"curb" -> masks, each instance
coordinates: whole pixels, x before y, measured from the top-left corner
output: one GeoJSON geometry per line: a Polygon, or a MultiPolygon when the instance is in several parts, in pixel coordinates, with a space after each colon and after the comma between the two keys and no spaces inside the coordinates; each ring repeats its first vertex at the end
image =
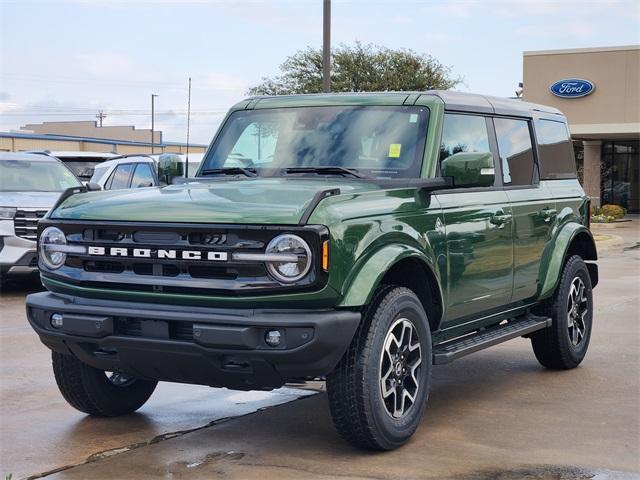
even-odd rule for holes
{"type": "Polygon", "coordinates": [[[620,221],[608,223],[591,223],[590,228],[592,231],[601,229],[608,230],[613,229],[635,227],[633,220],[626,220],[624,221],[620,221]]]}

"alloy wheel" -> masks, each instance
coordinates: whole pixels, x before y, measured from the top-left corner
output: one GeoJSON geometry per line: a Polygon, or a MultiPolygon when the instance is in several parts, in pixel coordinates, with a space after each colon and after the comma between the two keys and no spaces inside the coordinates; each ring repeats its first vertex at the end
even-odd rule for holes
{"type": "Polygon", "coordinates": [[[380,360],[380,391],[387,414],[396,419],[403,417],[415,403],[420,385],[419,379],[422,360],[419,335],[413,323],[405,318],[400,318],[393,323],[385,338],[380,360]]]}
{"type": "Polygon", "coordinates": [[[586,286],[580,277],[576,277],[572,281],[568,297],[567,305],[568,327],[569,338],[573,346],[579,345],[584,339],[587,328],[585,318],[589,310],[588,305],[588,300],[586,294],[586,286]]]}

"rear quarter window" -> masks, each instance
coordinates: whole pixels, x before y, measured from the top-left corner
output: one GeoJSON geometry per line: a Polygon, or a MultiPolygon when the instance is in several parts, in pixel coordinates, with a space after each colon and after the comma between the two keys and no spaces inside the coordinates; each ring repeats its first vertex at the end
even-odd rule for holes
{"type": "Polygon", "coordinates": [[[574,154],[572,145],[566,123],[562,122],[543,119],[539,119],[534,122],[538,145],[540,169],[540,177],[544,180],[558,179],[577,178],[574,154]]]}

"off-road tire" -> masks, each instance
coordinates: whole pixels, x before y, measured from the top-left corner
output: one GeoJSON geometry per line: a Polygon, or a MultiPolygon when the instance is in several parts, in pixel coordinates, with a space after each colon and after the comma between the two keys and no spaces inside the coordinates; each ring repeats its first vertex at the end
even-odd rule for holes
{"type": "Polygon", "coordinates": [[[593,308],[592,288],[588,269],[580,256],[574,254],[565,263],[558,286],[552,298],[546,303],[541,312],[553,318],[551,326],[534,333],[531,338],[532,347],[538,361],[544,366],[551,369],[571,369],[577,367],[585,357],[588,347],[592,328],[593,308]],[[569,328],[568,301],[572,283],[576,278],[580,279],[585,287],[585,294],[588,306],[588,310],[584,318],[585,331],[580,343],[573,345],[570,337],[569,328]]]}
{"type": "Polygon", "coordinates": [[[422,304],[413,291],[403,287],[383,286],[378,289],[369,305],[364,309],[362,320],[347,351],[334,371],[327,376],[327,387],[330,409],[337,430],[344,439],[357,447],[372,450],[391,450],[404,444],[416,430],[423,415],[428,396],[432,362],[431,336],[428,319],[422,304]],[[385,341],[394,323],[407,318],[416,330],[421,350],[421,368],[416,374],[420,381],[413,404],[401,418],[393,418],[386,410],[380,385],[382,365],[381,357],[385,341]]]}
{"type": "Polygon", "coordinates": [[[125,385],[116,385],[110,381],[104,372],[83,363],[73,356],[52,352],[52,363],[56,381],[59,389],[66,401],[76,409],[90,415],[104,417],[113,417],[131,413],[141,407],[149,398],[157,385],[156,381],[133,379],[125,385]]]}

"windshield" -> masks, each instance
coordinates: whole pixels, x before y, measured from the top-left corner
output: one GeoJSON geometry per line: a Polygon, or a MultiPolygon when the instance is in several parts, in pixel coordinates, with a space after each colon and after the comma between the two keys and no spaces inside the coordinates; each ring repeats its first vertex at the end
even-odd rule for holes
{"type": "Polygon", "coordinates": [[[233,113],[223,127],[214,144],[203,161],[199,175],[206,175],[220,169],[242,168],[254,171],[258,174],[304,174],[306,169],[317,169],[316,173],[340,173],[340,169],[348,169],[357,172],[362,176],[376,178],[397,178],[418,177],[420,173],[428,120],[428,109],[421,107],[355,107],[332,106],[328,107],[306,107],[240,111],[233,113]]]}
{"type": "Polygon", "coordinates": [[[103,176],[109,169],[110,167],[107,166],[103,167],[99,166],[94,168],[93,174],[88,182],[93,183],[99,183],[100,180],[103,176]]]}
{"type": "Polygon", "coordinates": [[[0,191],[5,192],[32,191],[60,192],[68,188],[82,185],[66,166],[54,161],[1,160],[0,163],[0,191]]]}
{"type": "Polygon", "coordinates": [[[57,157],[79,178],[85,180],[89,180],[92,176],[94,172],[94,168],[100,163],[104,161],[103,159],[90,158],[84,157],[57,157]]]}

